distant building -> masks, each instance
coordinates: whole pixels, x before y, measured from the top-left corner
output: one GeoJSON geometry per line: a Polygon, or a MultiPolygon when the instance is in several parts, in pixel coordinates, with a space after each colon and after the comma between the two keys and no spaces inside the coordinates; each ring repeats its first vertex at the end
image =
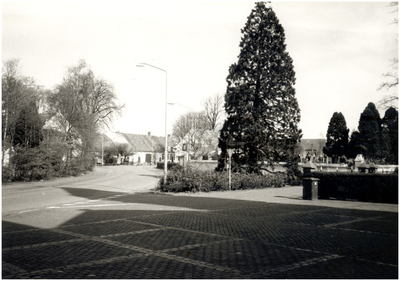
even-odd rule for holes
{"type": "Polygon", "coordinates": [[[314,162],[323,161],[326,159],[326,158],[323,152],[323,147],[325,146],[326,140],[327,139],[301,139],[301,142],[299,148],[299,157],[301,162],[304,162],[310,160],[314,162]]]}
{"type": "MultiPolygon", "coordinates": [[[[132,152],[128,157],[129,163],[136,164],[154,164],[163,161],[164,157],[165,149],[165,137],[152,136],[150,132],[146,135],[136,134],[120,133],[116,133],[112,140],[116,144],[127,144],[131,148],[132,152]]],[[[167,161],[173,161],[173,153],[171,149],[171,141],[169,137],[167,145],[168,145],[168,154],[167,161]]]]}

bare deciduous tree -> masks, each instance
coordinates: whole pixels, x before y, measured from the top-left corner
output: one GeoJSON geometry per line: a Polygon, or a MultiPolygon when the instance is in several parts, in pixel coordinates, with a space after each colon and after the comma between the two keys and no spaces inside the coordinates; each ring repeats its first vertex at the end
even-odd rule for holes
{"type": "MultiPolygon", "coordinates": [[[[390,60],[391,62],[392,71],[383,74],[384,79],[389,79],[389,81],[383,82],[377,90],[393,90],[392,94],[385,95],[378,103],[378,107],[385,109],[392,107],[398,108],[398,96],[397,92],[398,80],[398,58],[394,58],[390,60]]],[[[394,9],[391,13],[398,13],[398,2],[391,2],[388,6],[394,9]]],[[[393,24],[398,24],[398,19],[396,16],[393,21],[393,24]]],[[[398,42],[396,38],[396,45],[398,42]]]]}
{"type": "Polygon", "coordinates": [[[180,116],[174,124],[173,127],[173,136],[178,142],[182,142],[188,144],[188,150],[195,159],[199,157],[208,153],[208,143],[210,143],[209,136],[210,126],[206,114],[203,112],[189,112],[180,116]]]}
{"type": "Polygon", "coordinates": [[[15,130],[15,124],[20,114],[20,111],[27,105],[32,102],[36,103],[38,102],[40,89],[35,83],[33,79],[28,77],[23,76],[20,72],[20,64],[19,59],[11,59],[4,62],[2,68],[2,164],[4,164],[4,159],[5,151],[10,148],[14,138],[15,130]]]}
{"type": "Polygon", "coordinates": [[[216,94],[210,97],[209,97],[203,102],[204,110],[206,117],[209,123],[209,129],[213,131],[215,131],[218,127],[220,123],[219,122],[222,116],[225,112],[224,107],[224,96],[221,94],[216,94]]]}
{"type": "Polygon", "coordinates": [[[120,113],[123,106],[118,105],[113,86],[104,80],[95,78],[94,73],[83,59],[76,65],[69,68],[61,84],[57,86],[55,92],[50,96],[49,101],[55,113],[60,112],[62,118],[65,118],[65,132],[66,140],[71,142],[75,139],[79,139],[81,154],[84,155],[92,150],[97,131],[104,125],[106,125],[112,121],[112,117],[120,113]]]}

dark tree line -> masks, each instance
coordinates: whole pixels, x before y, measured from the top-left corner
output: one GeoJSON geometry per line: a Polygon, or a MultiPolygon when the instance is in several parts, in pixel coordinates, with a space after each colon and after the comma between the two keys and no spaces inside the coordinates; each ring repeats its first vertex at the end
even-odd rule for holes
{"type": "Polygon", "coordinates": [[[362,154],[367,159],[371,161],[383,163],[391,163],[398,164],[398,112],[395,108],[391,107],[387,109],[382,119],[374,103],[369,103],[360,116],[358,130],[353,132],[349,139],[349,130],[347,127],[345,119],[342,113],[335,112],[332,117],[329,124],[327,134],[327,141],[323,151],[328,156],[337,159],[344,156],[348,158],[355,158],[358,154],[362,154]]]}

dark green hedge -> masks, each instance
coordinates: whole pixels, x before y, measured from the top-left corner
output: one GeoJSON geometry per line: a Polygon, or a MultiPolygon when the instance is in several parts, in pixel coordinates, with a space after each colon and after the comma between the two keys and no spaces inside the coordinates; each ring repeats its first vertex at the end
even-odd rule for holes
{"type": "Polygon", "coordinates": [[[318,196],[322,199],[331,197],[343,200],[355,200],[367,202],[394,203],[398,203],[398,174],[373,174],[351,173],[327,173],[315,172],[309,175],[319,179],[318,196]]]}
{"type": "MultiPolygon", "coordinates": [[[[178,163],[170,162],[168,162],[167,165],[167,169],[173,169],[171,168],[178,166],[176,165],[180,165],[178,163]]],[[[164,162],[157,162],[157,164],[156,168],[159,169],[164,169],[164,162]]]]}
{"type": "MultiPolygon", "coordinates": [[[[160,179],[157,190],[165,192],[198,192],[200,191],[205,192],[229,190],[228,181],[228,172],[204,171],[188,167],[185,169],[179,165],[174,167],[168,172],[166,185],[164,185],[164,178],[160,179]]],[[[232,173],[231,177],[232,183],[231,189],[236,190],[253,189],[275,187],[283,187],[285,184],[286,175],[284,174],[263,175],[247,174],[232,173]]]]}

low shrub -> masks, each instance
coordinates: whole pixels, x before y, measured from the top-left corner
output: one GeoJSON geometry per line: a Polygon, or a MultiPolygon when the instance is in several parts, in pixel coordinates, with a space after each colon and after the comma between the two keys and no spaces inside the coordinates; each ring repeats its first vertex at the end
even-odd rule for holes
{"type": "MultiPolygon", "coordinates": [[[[179,164],[177,163],[171,162],[167,162],[167,168],[168,170],[173,168],[174,167],[179,166],[179,164]]],[[[164,162],[157,162],[156,168],[159,169],[164,169],[164,162]]]]}
{"type": "Polygon", "coordinates": [[[299,167],[297,159],[294,159],[294,156],[291,160],[290,158],[289,161],[285,164],[287,176],[286,180],[286,184],[294,186],[302,185],[302,173],[299,167]]]}
{"type": "MultiPolygon", "coordinates": [[[[166,186],[164,183],[164,178],[160,179],[157,189],[164,192],[203,192],[227,190],[229,189],[228,178],[228,172],[204,171],[188,167],[184,170],[182,166],[177,165],[168,172],[166,186]]],[[[232,173],[231,177],[232,183],[231,190],[237,190],[252,189],[272,187],[281,187],[285,185],[286,176],[284,174],[262,175],[250,174],[232,173]]]]}
{"type": "Polygon", "coordinates": [[[94,165],[94,161],[95,161],[93,157],[78,157],[71,159],[71,160],[68,164],[63,174],[65,175],[74,176],[78,176],[88,171],[93,171],[94,165]]]}
{"type": "Polygon", "coordinates": [[[14,180],[15,176],[15,167],[13,165],[9,165],[7,166],[3,166],[2,169],[2,182],[9,182],[14,180]]]}
{"type": "Polygon", "coordinates": [[[21,181],[27,181],[47,179],[53,177],[53,170],[51,164],[48,160],[46,156],[46,151],[41,147],[30,148],[16,147],[15,150],[15,154],[12,158],[12,162],[14,170],[14,180],[21,181]]]}

